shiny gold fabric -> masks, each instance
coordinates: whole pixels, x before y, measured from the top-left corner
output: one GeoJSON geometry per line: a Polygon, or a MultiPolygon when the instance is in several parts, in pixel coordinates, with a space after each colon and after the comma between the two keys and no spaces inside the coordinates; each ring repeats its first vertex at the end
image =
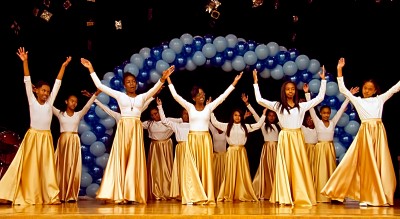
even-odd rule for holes
{"type": "MultiPolygon", "coordinates": [[[[314,171],[314,166],[313,166],[315,154],[315,146],[316,144],[309,143],[305,143],[305,146],[308,159],[311,166],[310,165],[312,175],[315,176],[314,171]]],[[[314,179],[313,180],[314,182],[314,179]]]]}
{"type": "Polygon", "coordinates": [[[276,169],[274,182],[270,200],[271,203],[306,205],[308,206],[316,204],[316,196],[313,184],[310,166],[306,152],[303,133],[300,128],[298,129],[287,129],[283,128],[279,134],[278,141],[276,163],[276,169]]]}
{"type": "Polygon", "coordinates": [[[213,159],[214,185],[214,191],[215,197],[217,197],[220,190],[221,185],[224,177],[225,176],[226,158],[227,154],[225,150],[224,152],[214,152],[213,155],[213,159]]]}
{"type": "Polygon", "coordinates": [[[327,197],[321,194],[320,192],[336,168],[336,156],[335,149],[334,145],[332,141],[319,141],[315,146],[314,159],[312,164],[311,162],[312,170],[314,170],[313,175],[314,184],[316,191],[317,202],[330,202],[331,200],[327,197]]]}
{"type": "Polygon", "coordinates": [[[396,178],[388,145],[385,127],[380,119],[370,119],[362,121],[358,132],[342,160],[320,193],[334,200],[343,201],[346,197],[375,206],[394,205],[393,201],[396,184],[396,178]]]}
{"type": "Polygon", "coordinates": [[[60,191],[57,182],[55,169],[54,150],[53,139],[50,130],[37,130],[30,128],[25,135],[16,154],[7,171],[0,182],[0,199],[12,201],[11,202],[16,205],[43,204],[60,204],[59,195],[60,191]]]}
{"type": "Polygon", "coordinates": [[[188,140],[184,158],[184,168],[182,176],[182,204],[192,203],[195,204],[215,204],[213,170],[213,145],[211,136],[208,131],[190,131],[188,135],[188,140]]]}
{"type": "Polygon", "coordinates": [[[263,145],[260,158],[260,162],[256,173],[253,179],[252,185],[254,189],[256,195],[258,199],[265,200],[269,199],[272,191],[272,187],[275,174],[276,153],[277,143],[276,141],[265,141],[263,145]]]}
{"type": "Polygon", "coordinates": [[[173,164],[171,181],[170,198],[173,198],[177,200],[181,200],[182,198],[181,194],[182,186],[181,188],[182,183],[181,180],[183,167],[183,163],[184,159],[183,159],[185,151],[186,143],[185,141],[180,141],[182,142],[178,142],[175,148],[175,156],[173,164]]]}
{"type": "Polygon", "coordinates": [[[60,189],[60,201],[77,201],[79,193],[81,179],[82,169],[81,150],[81,146],[80,139],[78,133],[74,132],[64,132],[60,134],[57,144],[57,147],[55,151],[55,162],[57,178],[58,185],[60,189]]]}
{"type": "Polygon", "coordinates": [[[148,199],[159,200],[165,200],[169,199],[171,184],[172,171],[173,163],[173,143],[170,137],[169,139],[160,141],[152,140],[150,144],[147,160],[148,173],[148,184],[149,194],[148,199]]]}
{"type": "Polygon", "coordinates": [[[246,149],[245,149],[244,145],[230,145],[227,150],[226,159],[226,166],[225,173],[218,196],[217,201],[259,201],[253,189],[250,171],[246,149]]]}
{"type": "Polygon", "coordinates": [[[143,137],[143,130],[142,123],[138,117],[122,117],[119,121],[117,127],[108,162],[104,172],[99,189],[98,189],[96,198],[100,200],[104,200],[108,202],[117,203],[123,203],[127,201],[132,201],[140,203],[146,203],[148,190],[147,185],[147,176],[146,161],[143,137]]]}

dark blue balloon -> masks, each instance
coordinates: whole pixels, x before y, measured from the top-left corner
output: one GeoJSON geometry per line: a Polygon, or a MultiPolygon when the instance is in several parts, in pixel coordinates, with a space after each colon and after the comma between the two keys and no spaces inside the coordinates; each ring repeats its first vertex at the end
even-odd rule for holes
{"type": "Polygon", "coordinates": [[[183,47],[181,54],[186,57],[192,57],[195,51],[195,49],[193,45],[191,44],[185,44],[183,47]]]}
{"type": "Polygon", "coordinates": [[[313,74],[306,69],[304,70],[300,70],[296,73],[298,76],[300,80],[301,81],[305,83],[309,83],[313,78],[312,79],[313,75],[313,74]]]}
{"type": "Polygon", "coordinates": [[[291,61],[295,61],[296,59],[299,55],[299,51],[295,48],[292,48],[288,50],[289,56],[291,61]]]}
{"type": "Polygon", "coordinates": [[[203,37],[199,36],[195,36],[194,38],[193,36],[193,45],[195,50],[197,51],[201,51],[204,45],[205,45],[205,41],[203,37]]]}
{"type": "Polygon", "coordinates": [[[223,53],[224,52],[218,52],[215,56],[211,58],[211,63],[213,66],[220,67],[225,63],[225,57],[223,53]]]}
{"type": "Polygon", "coordinates": [[[95,111],[95,109],[97,105],[94,103],[92,103],[90,107],[88,112],[91,111],[95,111]]]}
{"type": "Polygon", "coordinates": [[[157,61],[161,59],[162,59],[162,54],[163,48],[160,46],[156,47],[153,47],[150,51],[150,55],[153,59],[157,61]]]}
{"type": "Polygon", "coordinates": [[[110,81],[110,86],[112,89],[120,91],[123,87],[123,85],[122,78],[121,78],[118,76],[114,76],[110,81]]]}
{"type": "Polygon", "coordinates": [[[226,48],[224,52],[225,59],[228,60],[232,60],[236,57],[237,53],[235,49],[233,48],[226,48]]]}
{"type": "Polygon", "coordinates": [[[285,79],[292,82],[296,84],[299,82],[299,79],[296,74],[295,75],[289,76],[285,76],[285,79]]]}
{"type": "Polygon", "coordinates": [[[106,131],[106,130],[105,126],[100,123],[96,123],[98,124],[94,124],[93,128],[92,126],[92,131],[96,136],[98,138],[103,137],[106,131]]]}
{"type": "Polygon", "coordinates": [[[95,156],[90,153],[90,151],[86,153],[82,153],[82,163],[89,167],[92,166],[95,162],[95,156]]]}
{"type": "Polygon", "coordinates": [[[103,169],[100,167],[96,165],[91,165],[93,166],[89,167],[89,169],[88,173],[91,175],[93,179],[97,179],[102,177],[103,175],[103,169]]]}
{"type": "Polygon", "coordinates": [[[339,109],[341,104],[339,99],[335,96],[325,96],[325,99],[324,100],[327,106],[331,107],[331,109],[338,109],[339,106],[339,109]]]}
{"type": "Polygon", "coordinates": [[[352,135],[347,133],[348,132],[344,132],[339,136],[339,140],[342,145],[347,148],[349,148],[349,147],[351,144],[353,140],[353,139],[352,135]]]}
{"type": "Polygon", "coordinates": [[[106,148],[110,146],[112,142],[112,136],[109,136],[111,135],[105,133],[104,135],[99,138],[99,139],[106,147],[106,148]]]}
{"type": "Polygon", "coordinates": [[[174,63],[175,67],[179,69],[185,67],[187,62],[187,58],[181,54],[177,54],[175,58],[174,63]]]}
{"type": "Polygon", "coordinates": [[[95,111],[89,111],[89,112],[85,114],[84,119],[86,123],[92,126],[93,125],[97,123],[99,123],[97,122],[101,119],[96,115],[95,111]]]}
{"type": "Polygon", "coordinates": [[[114,69],[114,74],[119,75],[123,75],[124,72],[123,71],[125,65],[121,66],[119,66],[115,68],[114,69]]]}
{"type": "Polygon", "coordinates": [[[338,137],[342,135],[341,134],[344,132],[344,128],[342,127],[336,126],[334,129],[334,137],[338,137]]]}
{"type": "Polygon", "coordinates": [[[289,52],[285,51],[279,51],[275,56],[278,62],[278,64],[282,65],[288,61],[290,60],[290,56],[289,52]]]}
{"type": "Polygon", "coordinates": [[[84,154],[82,153],[86,153],[90,152],[90,146],[89,146],[82,144],[81,145],[81,153],[84,154]]]}
{"type": "Polygon", "coordinates": [[[117,103],[109,103],[109,108],[114,111],[116,112],[120,112],[120,111],[119,107],[117,103]]]}
{"type": "Polygon", "coordinates": [[[359,121],[359,118],[357,113],[356,110],[352,110],[349,114],[348,112],[349,118],[350,122],[352,120],[359,121]]]}
{"type": "Polygon", "coordinates": [[[328,82],[334,81],[335,78],[334,77],[331,73],[326,72],[325,75],[325,80],[328,82]]]}
{"type": "Polygon", "coordinates": [[[156,64],[157,60],[152,57],[148,57],[150,58],[146,58],[144,61],[144,64],[143,69],[150,70],[154,69],[156,66],[156,64]]]}
{"type": "Polygon", "coordinates": [[[99,179],[93,180],[96,184],[101,185],[102,178],[97,178],[99,179]]]}
{"type": "Polygon", "coordinates": [[[265,59],[265,68],[270,69],[274,69],[278,64],[278,63],[275,57],[269,56],[265,59]]]}
{"type": "Polygon", "coordinates": [[[209,34],[208,34],[204,36],[205,43],[213,43],[214,38],[215,37],[209,34]]]}
{"type": "Polygon", "coordinates": [[[79,196],[86,196],[86,188],[84,188],[80,187],[79,190],[79,196]]]}
{"type": "Polygon", "coordinates": [[[248,40],[247,42],[248,46],[248,50],[251,51],[255,51],[256,48],[258,44],[254,41],[252,40],[248,40]]]}
{"type": "Polygon", "coordinates": [[[139,72],[139,73],[137,77],[137,82],[146,83],[147,83],[148,79],[149,81],[150,75],[149,70],[145,69],[141,69],[139,72]]]}
{"type": "Polygon", "coordinates": [[[235,49],[237,53],[237,55],[243,56],[247,51],[248,51],[249,47],[247,43],[243,41],[240,41],[236,44],[235,49]]]}
{"type": "Polygon", "coordinates": [[[258,60],[252,67],[251,65],[251,69],[256,69],[258,73],[259,72],[262,72],[265,68],[265,62],[261,60],[258,60]]]}
{"type": "Polygon", "coordinates": [[[162,42],[161,44],[161,48],[164,50],[168,48],[169,48],[169,43],[167,40],[166,42],[162,42]]]}

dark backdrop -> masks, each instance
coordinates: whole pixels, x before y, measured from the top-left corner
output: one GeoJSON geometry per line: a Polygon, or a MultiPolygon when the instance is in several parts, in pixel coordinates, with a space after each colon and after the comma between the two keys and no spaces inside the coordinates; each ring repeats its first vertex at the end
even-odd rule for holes
{"type": "MultiPolygon", "coordinates": [[[[346,87],[361,86],[362,80],[372,77],[377,80],[384,92],[399,80],[399,54],[400,48],[398,28],[400,25],[399,0],[367,0],[363,1],[349,0],[283,0],[265,1],[261,7],[252,8],[252,0],[219,0],[222,4],[217,8],[221,16],[217,19],[212,19],[205,9],[208,0],[187,1],[183,0],[144,0],[126,1],[122,0],[100,1],[70,0],[72,6],[65,11],[62,1],[51,1],[48,10],[54,14],[48,22],[39,17],[44,8],[43,1],[25,0],[4,1],[2,12],[0,50],[2,54],[1,88],[2,98],[0,121],[1,128],[16,131],[22,138],[29,126],[29,113],[23,81],[22,65],[16,53],[18,47],[23,46],[29,51],[29,63],[33,82],[42,79],[52,83],[55,79],[59,69],[66,56],[73,56],[72,62],[68,65],[55,106],[62,107],[62,101],[68,93],[79,93],[81,89],[96,90],[86,69],[79,62],[79,57],[85,57],[91,60],[99,77],[110,71],[127,60],[142,48],[156,46],[187,33],[193,36],[209,34],[215,36],[233,34],[238,37],[266,44],[273,41],[288,49],[295,48],[312,59],[316,59],[326,66],[327,71],[335,75],[337,61],[341,57],[346,57],[346,65],[344,71],[346,87]],[[114,25],[115,20],[122,20],[122,29],[118,31],[114,25]],[[17,34],[12,26],[14,20],[20,28],[17,34]],[[39,16],[33,16],[34,7],[39,9],[39,16]],[[95,21],[94,26],[87,26],[86,21],[95,21]],[[293,16],[298,16],[298,22],[294,22],[293,16]]],[[[216,97],[228,87],[237,72],[226,72],[218,68],[201,67],[192,72],[183,71],[175,72],[172,77],[177,90],[184,98],[189,98],[190,89],[194,83],[202,83],[208,96],[216,97]]],[[[397,111],[400,95],[396,94],[386,103],[383,115],[383,121],[386,127],[394,165],[398,174],[397,156],[400,139],[397,128],[399,120],[397,111]]],[[[252,104],[261,115],[262,109],[256,103],[253,96],[251,72],[247,72],[236,89],[223,104],[216,109],[218,120],[227,121],[233,107],[241,107],[245,109],[240,97],[241,92],[248,93],[252,104]]],[[[247,145],[252,174],[257,168],[262,138],[261,133],[253,133],[247,145]]],[[[277,100],[281,82],[271,79],[260,79],[264,99],[277,100]]],[[[178,117],[179,106],[166,89],[161,94],[167,116],[178,117]]],[[[59,129],[57,120],[53,119],[52,131],[56,140],[59,129]]],[[[87,99],[81,97],[79,109],[87,99]]],[[[148,113],[144,111],[143,119],[148,119],[148,113]]]]}

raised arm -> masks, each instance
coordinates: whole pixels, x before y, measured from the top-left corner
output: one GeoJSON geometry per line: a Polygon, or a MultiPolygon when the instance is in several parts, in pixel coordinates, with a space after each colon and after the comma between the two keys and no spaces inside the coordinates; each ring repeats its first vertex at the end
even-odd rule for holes
{"type": "Polygon", "coordinates": [[[171,94],[176,101],[184,108],[189,111],[190,111],[190,107],[191,103],[187,101],[178,94],[175,89],[173,84],[172,83],[171,79],[169,77],[167,78],[168,84],[169,89],[171,93],[171,94]]]}
{"type": "Polygon", "coordinates": [[[68,65],[72,59],[72,57],[70,56],[68,56],[61,66],[61,67],[57,76],[58,81],[59,80],[63,80],[62,79],[64,75],[65,70],[68,65]]]}
{"type": "Polygon", "coordinates": [[[23,63],[23,68],[24,76],[30,76],[30,73],[28,65],[28,51],[26,51],[24,47],[20,47],[17,52],[17,54],[23,63]]]}
{"type": "Polygon", "coordinates": [[[265,121],[266,117],[267,108],[264,108],[263,113],[261,117],[257,122],[258,123],[250,124],[252,125],[247,124],[248,131],[251,132],[252,132],[261,128],[265,121]]]}
{"type": "MultiPolygon", "coordinates": [[[[334,117],[333,117],[331,121],[332,121],[335,126],[339,120],[346,109],[348,105],[348,104],[350,101],[347,97],[342,104],[340,108],[336,113],[334,117]]],[[[359,87],[352,87],[350,90],[350,91],[353,95],[357,93],[359,91],[359,87]]]]}
{"type": "Polygon", "coordinates": [[[211,121],[212,125],[213,125],[217,128],[223,131],[224,132],[226,132],[227,128],[228,123],[227,125],[227,123],[222,123],[217,120],[214,114],[215,113],[211,113],[211,121]]]}
{"type": "Polygon", "coordinates": [[[308,101],[301,103],[301,106],[305,108],[304,109],[308,110],[322,102],[325,96],[327,82],[325,78],[325,68],[323,64],[322,69],[322,70],[320,74],[321,80],[320,88],[317,96],[314,98],[308,101]]]}
{"type": "Polygon", "coordinates": [[[226,91],[217,98],[207,105],[211,110],[212,111],[226,99],[229,94],[233,91],[236,85],[241,78],[243,74],[243,72],[241,72],[241,73],[235,76],[234,80],[230,86],[228,87],[226,91]]]}
{"type": "Polygon", "coordinates": [[[253,86],[255,94],[256,102],[262,106],[275,111],[274,107],[276,103],[276,101],[273,101],[273,102],[262,98],[261,95],[258,84],[258,80],[257,71],[255,68],[253,71],[253,79],[254,81],[253,86]]]}
{"type": "Polygon", "coordinates": [[[259,121],[260,117],[259,116],[251,105],[248,101],[248,96],[244,93],[243,92],[241,98],[242,100],[245,104],[247,108],[253,116],[253,118],[256,120],[254,121],[259,121]]]}

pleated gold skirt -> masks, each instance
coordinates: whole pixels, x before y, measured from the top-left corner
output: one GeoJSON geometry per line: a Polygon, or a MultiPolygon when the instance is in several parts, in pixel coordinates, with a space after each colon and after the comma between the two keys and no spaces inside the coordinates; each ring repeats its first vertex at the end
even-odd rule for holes
{"type": "Polygon", "coordinates": [[[310,166],[305,148],[304,137],[301,129],[287,129],[283,128],[279,134],[277,150],[276,165],[275,177],[270,200],[271,203],[302,205],[306,205],[308,206],[316,204],[316,196],[310,166]]]}
{"type": "Polygon", "coordinates": [[[315,145],[317,144],[307,143],[305,144],[307,156],[310,164],[311,172],[313,176],[315,175],[314,172],[314,166],[313,166],[315,154],[315,145]]]}
{"type": "Polygon", "coordinates": [[[149,194],[148,199],[159,200],[165,200],[169,199],[171,184],[172,173],[173,161],[173,143],[171,139],[157,141],[153,139],[150,144],[147,160],[148,174],[148,182],[149,194]]]}
{"type": "Polygon", "coordinates": [[[182,141],[183,142],[178,142],[178,143],[175,148],[175,156],[173,165],[172,170],[171,186],[170,193],[170,198],[172,198],[178,200],[182,200],[181,190],[182,190],[181,184],[182,184],[181,180],[183,167],[183,163],[184,159],[183,160],[184,155],[184,151],[186,146],[186,142],[182,141]]]}
{"type": "Polygon", "coordinates": [[[218,196],[217,200],[220,201],[258,201],[258,199],[253,189],[250,171],[246,149],[245,149],[244,145],[230,145],[228,148],[226,158],[226,166],[225,173],[218,196]]]}
{"type": "Polygon", "coordinates": [[[317,202],[331,202],[330,198],[327,197],[321,194],[320,192],[336,168],[336,156],[334,144],[332,141],[319,141],[315,146],[314,159],[312,164],[311,162],[312,170],[314,170],[313,175],[314,185],[316,189],[316,194],[317,202]]]}
{"type": "Polygon", "coordinates": [[[59,195],[60,190],[57,183],[55,167],[54,150],[53,139],[50,130],[37,130],[30,128],[25,135],[16,154],[7,171],[0,181],[0,199],[10,201],[16,205],[43,204],[60,204],[59,195]]]}
{"type": "Polygon", "coordinates": [[[262,200],[269,199],[272,191],[272,187],[275,174],[276,155],[277,141],[265,141],[263,145],[260,158],[260,162],[252,183],[253,188],[258,199],[262,200]]]}
{"type": "Polygon", "coordinates": [[[214,191],[215,197],[217,197],[219,193],[222,182],[225,175],[226,158],[227,154],[226,151],[224,152],[214,152],[213,154],[213,158],[214,178],[214,191]]]}
{"type": "Polygon", "coordinates": [[[211,136],[208,131],[190,131],[188,135],[188,141],[184,158],[184,169],[182,173],[182,204],[186,204],[190,203],[197,204],[215,204],[213,170],[213,145],[211,136]]]}
{"type": "Polygon", "coordinates": [[[342,201],[347,197],[374,206],[379,206],[394,205],[393,201],[396,185],[396,178],[388,145],[385,127],[380,119],[370,119],[366,120],[362,120],[359,130],[352,143],[348,149],[345,155],[320,193],[334,200],[342,201]]]}
{"type": "Polygon", "coordinates": [[[81,178],[82,170],[81,147],[80,139],[78,133],[72,132],[65,132],[61,133],[57,143],[57,147],[55,151],[55,162],[57,178],[58,185],[60,189],[60,201],[77,201],[79,193],[81,178]]]}
{"type": "Polygon", "coordinates": [[[118,123],[109,158],[106,168],[105,168],[101,184],[97,192],[97,199],[113,203],[123,203],[129,201],[140,203],[146,203],[148,191],[147,184],[147,177],[146,158],[143,139],[144,140],[142,123],[138,117],[122,117],[118,123]]]}

